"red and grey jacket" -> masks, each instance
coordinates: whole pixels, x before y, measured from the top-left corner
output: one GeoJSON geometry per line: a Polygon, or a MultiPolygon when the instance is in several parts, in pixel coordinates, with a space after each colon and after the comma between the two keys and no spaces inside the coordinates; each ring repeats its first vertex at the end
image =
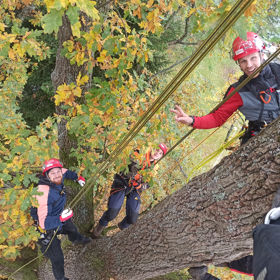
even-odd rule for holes
{"type": "Polygon", "coordinates": [[[77,180],[79,176],[75,172],[62,168],[63,176],[62,184],[58,185],[52,184],[46,176],[41,176],[38,185],[38,191],[42,195],[35,195],[38,203],[38,207],[31,207],[31,215],[34,220],[38,221],[39,225],[42,229],[47,230],[55,229],[63,224],[62,223],[59,218],[61,213],[64,209],[66,202],[66,196],[63,190],[64,186],[64,179],[77,180]]]}
{"type": "MultiPolygon", "coordinates": [[[[207,129],[221,126],[236,110],[242,111],[248,121],[260,121],[269,123],[275,119],[280,115],[280,65],[275,63],[271,63],[262,70],[258,76],[246,84],[240,91],[235,94],[213,113],[200,117],[194,117],[194,122],[193,127],[199,129],[207,129]]],[[[243,75],[238,82],[230,86],[226,94],[227,95],[231,93],[247,76],[243,75]]]]}

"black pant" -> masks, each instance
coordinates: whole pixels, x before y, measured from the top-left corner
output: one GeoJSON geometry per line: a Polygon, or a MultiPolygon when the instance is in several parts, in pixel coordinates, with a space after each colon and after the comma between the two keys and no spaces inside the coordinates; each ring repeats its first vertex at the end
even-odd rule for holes
{"type": "Polygon", "coordinates": [[[110,196],[108,202],[108,211],[104,212],[99,222],[101,226],[107,226],[109,222],[113,220],[118,214],[124,202],[125,196],[126,198],[126,215],[122,221],[121,220],[120,225],[121,229],[124,229],[128,227],[132,224],[136,223],[139,214],[141,202],[141,200],[140,196],[136,190],[134,190],[128,194],[126,194],[126,190],[125,188],[121,189],[116,189],[112,188],[110,196]]]}
{"type": "MultiPolygon", "coordinates": [[[[64,267],[64,257],[63,252],[61,246],[61,241],[55,236],[52,241],[48,249],[49,242],[48,244],[45,243],[46,239],[40,239],[38,242],[40,246],[41,251],[46,257],[50,259],[52,266],[53,274],[56,280],[64,280],[65,278],[64,267]]],[[[70,241],[73,242],[77,240],[81,240],[83,237],[78,231],[76,227],[71,220],[72,219],[70,219],[65,222],[64,223],[62,227],[58,232],[58,234],[67,234],[70,241]]]]}

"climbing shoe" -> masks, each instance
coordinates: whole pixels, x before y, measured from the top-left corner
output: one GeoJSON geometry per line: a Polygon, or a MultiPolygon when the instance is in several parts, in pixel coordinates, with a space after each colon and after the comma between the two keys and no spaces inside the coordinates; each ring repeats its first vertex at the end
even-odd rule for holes
{"type": "Polygon", "coordinates": [[[85,245],[91,242],[92,239],[88,237],[84,236],[81,237],[83,238],[74,241],[73,243],[76,245],[81,244],[81,245],[85,245]]]}
{"type": "Polygon", "coordinates": [[[208,269],[207,266],[201,266],[199,267],[192,267],[188,269],[189,274],[191,275],[193,280],[221,280],[208,273],[207,272],[208,269]]]}
{"type": "Polygon", "coordinates": [[[94,229],[92,234],[92,238],[95,239],[99,238],[102,232],[105,228],[105,226],[103,226],[98,223],[98,224],[94,229]]]}
{"type": "Polygon", "coordinates": [[[125,228],[122,228],[121,223],[122,222],[118,223],[118,227],[121,231],[122,230],[125,228]]]}

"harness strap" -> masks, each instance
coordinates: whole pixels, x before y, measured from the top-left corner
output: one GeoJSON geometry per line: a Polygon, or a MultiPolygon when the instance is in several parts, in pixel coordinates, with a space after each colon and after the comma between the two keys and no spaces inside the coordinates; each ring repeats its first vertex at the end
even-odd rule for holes
{"type": "MultiPolygon", "coordinates": [[[[138,172],[134,177],[130,179],[129,185],[133,187],[137,190],[141,189],[142,185],[142,184],[138,182],[140,181],[142,177],[138,172]]],[[[145,156],[145,160],[143,161],[141,170],[143,170],[147,168],[150,168],[152,164],[150,160],[150,152],[147,152],[145,156]]],[[[153,161],[154,165],[156,162],[157,161],[153,161]]]]}

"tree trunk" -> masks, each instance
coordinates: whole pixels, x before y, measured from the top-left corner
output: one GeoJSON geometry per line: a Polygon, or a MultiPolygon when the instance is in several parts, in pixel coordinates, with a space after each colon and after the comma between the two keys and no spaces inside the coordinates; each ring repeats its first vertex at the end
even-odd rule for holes
{"type": "MultiPolygon", "coordinates": [[[[58,34],[58,48],[55,68],[51,75],[52,81],[55,90],[55,92],[60,85],[65,84],[76,83],[76,78],[80,72],[82,76],[86,74],[87,68],[87,64],[83,64],[82,66],[78,66],[75,64],[71,65],[68,59],[61,55],[61,52],[63,48],[63,43],[73,37],[69,20],[66,15],[64,15],[62,25],[59,29],[58,34]]],[[[77,166],[77,162],[76,158],[70,156],[71,149],[77,147],[76,138],[74,134],[70,135],[66,126],[68,121],[63,118],[58,124],[58,134],[59,156],[65,167],[70,169],[73,167],[77,166]]],[[[82,205],[75,209],[75,214],[74,221],[83,233],[91,228],[93,219],[93,193],[91,189],[83,199],[82,205]]],[[[67,189],[67,198],[69,202],[74,198],[77,192],[77,187],[70,183],[70,185],[67,189]]],[[[59,106],[56,106],[56,113],[62,116],[67,115],[66,111],[59,106]]],[[[86,87],[82,90],[85,91],[86,87]]]]}
{"type": "Polygon", "coordinates": [[[226,157],[214,168],[208,172],[196,177],[181,189],[162,201],[153,209],[139,219],[136,225],[114,235],[94,241],[84,249],[70,248],[66,254],[66,275],[71,275],[71,279],[95,279],[142,280],[161,275],[188,267],[211,263],[216,264],[234,260],[248,254],[252,254],[252,230],[257,224],[262,223],[264,216],[269,209],[276,191],[280,184],[280,121],[277,120],[263,131],[259,136],[253,138],[245,145],[231,155],[226,157]]]}
{"type": "MultiPolygon", "coordinates": [[[[76,79],[80,71],[82,75],[86,75],[86,63],[82,66],[78,66],[75,64],[71,65],[68,59],[61,55],[61,52],[63,48],[63,43],[69,40],[73,37],[70,23],[66,15],[64,15],[62,25],[59,29],[57,37],[58,37],[58,49],[56,59],[56,63],[55,68],[51,75],[52,82],[55,90],[56,91],[59,86],[65,83],[65,84],[76,83],[76,79]]],[[[76,159],[69,158],[71,148],[76,147],[75,136],[69,134],[66,127],[67,121],[62,118],[61,122],[58,123],[58,143],[60,150],[60,158],[64,164],[75,166],[76,159]]],[[[56,106],[56,113],[59,115],[66,115],[66,111],[61,108],[61,106],[56,106]]]]}

